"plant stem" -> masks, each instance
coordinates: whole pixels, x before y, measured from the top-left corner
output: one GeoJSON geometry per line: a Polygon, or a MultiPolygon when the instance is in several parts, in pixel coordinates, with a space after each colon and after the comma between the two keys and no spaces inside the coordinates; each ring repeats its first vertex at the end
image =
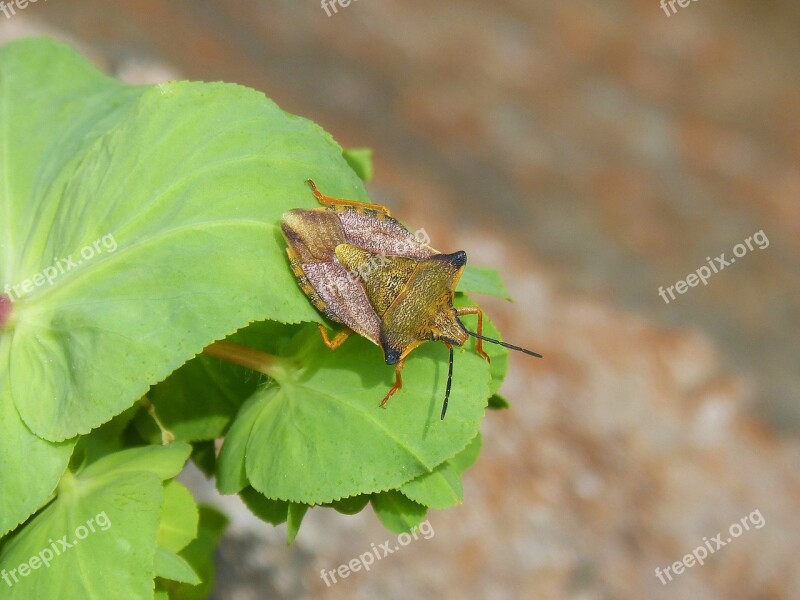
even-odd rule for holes
{"type": "Polygon", "coordinates": [[[162,444],[166,445],[175,440],[175,435],[164,426],[157,414],[155,406],[152,403],[147,397],[143,397],[140,401],[140,404],[145,408],[160,430],[162,439],[162,444]]]}
{"type": "Polygon", "coordinates": [[[203,354],[251,369],[277,379],[286,374],[286,362],[278,357],[243,346],[225,341],[217,341],[205,348],[203,354]]]}

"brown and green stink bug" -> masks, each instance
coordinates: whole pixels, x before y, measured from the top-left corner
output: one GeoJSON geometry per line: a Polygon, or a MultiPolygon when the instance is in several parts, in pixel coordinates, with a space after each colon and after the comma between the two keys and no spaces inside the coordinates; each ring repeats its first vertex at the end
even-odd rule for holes
{"type": "Polygon", "coordinates": [[[392,395],[402,387],[401,371],[410,352],[425,341],[442,341],[450,350],[448,378],[441,418],[445,417],[451,385],[453,366],[453,345],[462,346],[470,335],[477,338],[476,351],[488,361],[488,355],[483,351],[482,342],[487,341],[537,357],[542,355],[482,335],[483,313],[479,307],[453,307],[455,289],[468,259],[464,250],[449,254],[439,253],[412,234],[391,216],[389,209],[380,205],[328,197],[320,192],[312,180],[308,180],[315,196],[324,207],[313,209],[293,209],[282,215],[281,228],[288,244],[287,252],[292,269],[301,288],[316,308],[329,318],[347,327],[330,340],[323,325],[319,326],[325,344],[333,350],[354,332],[370,340],[383,349],[386,364],[395,365],[396,382],[380,403],[383,408],[392,395]],[[477,332],[468,331],[458,317],[477,314],[477,332]]]}

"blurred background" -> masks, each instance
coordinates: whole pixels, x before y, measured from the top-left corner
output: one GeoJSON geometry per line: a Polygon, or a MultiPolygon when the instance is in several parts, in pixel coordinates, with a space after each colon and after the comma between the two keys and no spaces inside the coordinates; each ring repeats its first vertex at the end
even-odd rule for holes
{"type": "Polygon", "coordinates": [[[373,201],[387,204],[412,228],[423,226],[441,251],[467,250],[471,263],[499,268],[516,302],[487,299],[482,304],[511,340],[544,353],[543,362],[514,356],[503,392],[513,408],[489,414],[483,426],[484,449],[478,464],[465,475],[465,503],[454,509],[428,513],[434,536],[420,540],[329,587],[319,576],[394,537],[369,511],[352,518],[319,508],[309,512],[294,546],[285,546],[284,533],[253,519],[233,498],[219,498],[197,472],[186,476],[202,499],[224,506],[234,521],[219,550],[216,599],[543,598],[587,600],[620,598],[763,599],[800,598],[800,501],[800,353],[800,5],[789,0],[696,0],[662,8],[656,0],[483,0],[357,0],[325,10],[317,0],[75,0],[32,4],[12,17],[0,16],[0,41],[42,33],[70,42],[105,70],[133,83],[186,79],[235,82],[262,90],[287,111],[316,120],[345,147],[372,147],[376,176],[368,186],[373,201]],[[712,260],[761,230],[769,242],[667,304],[658,293],[712,260]],[[654,574],[755,512],[764,520],[666,584],[654,574]]]}

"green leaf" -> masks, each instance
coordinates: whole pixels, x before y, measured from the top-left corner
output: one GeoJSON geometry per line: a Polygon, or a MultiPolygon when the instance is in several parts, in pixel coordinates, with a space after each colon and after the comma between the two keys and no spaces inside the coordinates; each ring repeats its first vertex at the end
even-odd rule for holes
{"type": "Polygon", "coordinates": [[[247,482],[267,497],[306,504],[320,504],[356,495],[395,488],[423,473],[428,472],[459,451],[477,434],[488,396],[489,366],[479,357],[467,351],[458,357],[459,371],[452,384],[451,409],[444,421],[438,419],[447,373],[447,349],[435,344],[425,344],[410,355],[403,372],[403,389],[392,398],[385,410],[378,406],[394,382],[393,368],[384,365],[381,351],[363,338],[352,338],[334,352],[324,346],[315,327],[307,325],[295,339],[294,358],[285,358],[285,374],[274,386],[259,390],[244,406],[225,439],[218,465],[219,489],[225,493],[236,491],[247,482]]]}
{"type": "Polygon", "coordinates": [[[106,423],[95,429],[87,435],[78,438],[78,444],[71,460],[73,466],[80,466],[81,462],[76,464],[76,460],[88,463],[94,462],[103,456],[121,450],[125,447],[125,441],[122,435],[139,412],[144,412],[139,404],[135,404],[106,423]]]}
{"type": "Polygon", "coordinates": [[[481,437],[479,433],[463,450],[447,461],[443,463],[431,472],[423,475],[403,485],[399,491],[411,500],[430,508],[443,509],[459,504],[463,501],[463,488],[460,476],[476,461],[481,449],[481,437]]]}
{"type": "MultiPolygon", "coordinates": [[[[155,386],[148,395],[154,406],[161,421],[178,439],[190,441],[214,439],[223,436],[239,409],[265,379],[264,375],[237,365],[214,358],[201,355],[188,362],[163,382],[155,386]]],[[[269,321],[253,323],[230,336],[227,340],[248,347],[258,347],[269,353],[280,352],[296,328],[269,321]]],[[[149,421],[142,416],[140,431],[153,441],[159,438],[161,432],[149,421]]]]}
{"type": "Polygon", "coordinates": [[[252,431],[256,421],[262,410],[260,394],[255,394],[241,409],[226,437],[218,457],[217,465],[217,488],[223,494],[230,494],[238,492],[248,485],[248,480],[245,460],[252,431]]]}
{"type": "MultiPolygon", "coordinates": [[[[508,368],[508,360],[509,350],[499,345],[488,342],[483,342],[483,349],[490,359],[489,367],[491,376],[490,389],[490,394],[495,394],[501,386],[505,378],[508,368]]],[[[502,341],[500,333],[489,317],[484,316],[483,323],[483,335],[495,339],[502,341]]],[[[465,316],[460,318],[471,331],[477,332],[477,316],[465,316]]],[[[459,294],[455,300],[454,306],[477,306],[470,298],[459,294]]],[[[471,337],[464,347],[468,353],[476,353],[477,342],[475,338],[471,337]]],[[[454,372],[454,379],[458,376],[458,372],[454,372]]]]}
{"type": "Polygon", "coordinates": [[[194,442],[191,458],[194,463],[203,473],[209,479],[214,475],[216,468],[216,453],[214,441],[194,442]]]}
{"type": "Polygon", "coordinates": [[[201,583],[201,580],[189,564],[181,557],[177,554],[169,550],[160,547],[155,550],[154,568],[156,576],[173,581],[194,585],[201,583]]]}
{"type": "MultiPolygon", "coordinates": [[[[0,537],[14,528],[45,503],[54,490],[66,468],[76,440],[57,443],[48,442],[34,435],[21,420],[10,398],[9,381],[4,375],[0,385],[0,459],[0,537]]],[[[4,353],[2,348],[7,347],[0,336],[0,358],[4,353]]],[[[0,359],[0,364],[6,363],[0,359]]]]}
{"type": "Polygon", "coordinates": [[[370,181],[373,175],[372,150],[368,148],[360,148],[356,149],[348,149],[343,151],[343,155],[346,161],[362,181],[370,181]]]}
{"type": "Polygon", "coordinates": [[[341,514],[352,515],[357,514],[363,510],[369,502],[371,497],[368,493],[354,496],[338,500],[324,505],[334,509],[341,514]]]}
{"type": "Polygon", "coordinates": [[[304,516],[309,508],[307,504],[290,503],[288,508],[287,523],[287,544],[291,545],[295,540],[304,516]]]}
{"type": "Polygon", "coordinates": [[[167,589],[171,600],[202,600],[209,596],[214,586],[215,573],[214,558],[214,551],[228,522],[227,518],[214,508],[206,506],[200,506],[200,516],[197,539],[193,540],[180,554],[191,566],[202,581],[199,585],[189,585],[172,581],[162,581],[161,584],[167,589]]]}
{"type": "Polygon", "coordinates": [[[104,457],[86,467],[81,473],[84,477],[91,477],[109,473],[116,473],[146,471],[154,473],[162,479],[170,479],[181,471],[191,451],[191,445],[181,442],[174,442],[166,446],[149,446],[127,449],[104,457]]]}
{"type": "Polygon", "coordinates": [[[303,519],[310,505],[271,499],[266,497],[251,487],[247,487],[240,492],[240,496],[250,511],[259,518],[276,526],[285,522],[287,526],[287,544],[291,545],[296,537],[303,519]]]}
{"type": "Polygon", "coordinates": [[[396,490],[393,490],[373,495],[371,501],[372,506],[378,518],[387,529],[396,533],[407,532],[421,523],[424,519],[427,511],[426,507],[411,500],[396,490]]]}
{"type": "Polygon", "coordinates": [[[164,499],[161,511],[161,518],[157,538],[157,546],[173,552],[179,552],[197,536],[198,518],[199,518],[198,509],[192,494],[181,484],[176,481],[170,481],[164,485],[164,499]]]}
{"type": "Polygon", "coordinates": [[[57,598],[67,600],[105,600],[111,597],[135,600],[153,598],[153,563],[162,494],[162,483],[157,473],[128,469],[129,461],[107,460],[106,469],[64,475],[55,500],[38,514],[4,545],[0,554],[0,567],[10,574],[13,569],[17,579],[3,597],[12,600],[28,600],[32,598],[57,598]],[[87,565],[103,566],[89,569],[87,565]]]}
{"type": "Polygon", "coordinates": [[[449,461],[459,473],[463,474],[467,470],[476,462],[482,447],[482,437],[480,432],[466,447],[449,461]]]}
{"type": "Polygon", "coordinates": [[[190,361],[153,389],[148,395],[163,425],[179,440],[190,441],[211,440],[223,436],[244,400],[254,392],[261,378],[257,373],[229,363],[222,363],[217,359],[201,355],[190,361]]]}
{"type": "Polygon", "coordinates": [[[366,200],[363,185],[343,157],[341,148],[314,123],[285,113],[259,92],[231,84],[179,82],[131,88],[103,75],[70,49],[48,39],[16,41],[0,49],[0,102],[3,112],[0,136],[5,151],[0,158],[0,178],[5,184],[0,204],[0,289],[7,285],[21,289],[0,338],[14,337],[5,365],[12,386],[5,391],[32,432],[53,442],[86,433],[124,410],[208,345],[253,321],[268,319],[284,322],[321,321],[296,284],[288,266],[277,222],[286,209],[318,206],[305,181],[312,177],[329,195],[366,200]],[[65,268],[47,284],[39,274],[56,272],[54,263],[65,268]]]}
{"type": "Polygon", "coordinates": [[[495,394],[490,397],[488,404],[488,408],[495,410],[501,410],[510,408],[510,404],[505,397],[499,394],[495,394]]]}
{"type": "Polygon", "coordinates": [[[276,525],[286,522],[288,516],[289,506],[288,502],[281,500],[275,500],[267,498],[249,486],[242,490],[239,494],[241,498],[249,510],[258,518],[266,522],[276,525]]]}
{"type": "Polygon", "coordinates": [[[499,274],[495,269],[491,268],[478,267],[468,264],[462,275],[457,287],[457,291],[463,293],[476,293],[495,296],[511,301],[511,298],[499,274]]]}
{"type": "Polygon", "coordinates": [[[421,505],[431,508],[442,509],[457,505],[463,502],[463,488],[459,472],[448,460],[437,467],[431,472],[423,475],[403,485],[399,491],[408,498],[421,505]]]}

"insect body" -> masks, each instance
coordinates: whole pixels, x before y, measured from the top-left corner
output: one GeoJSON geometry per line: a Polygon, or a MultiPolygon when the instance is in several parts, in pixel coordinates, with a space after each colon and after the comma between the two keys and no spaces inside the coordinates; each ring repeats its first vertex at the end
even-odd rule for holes
{"type": "Polygon", "coordinates": [[[477,338],[476,351],[489,361],[481,343],[486,340],[536,356],[541,355],[482,336],[482,310],[476,307],[453,307],[456,286],[466,265],[467,257],[464,251],[446,254],[436,251],[396,221],[387,208],[379,205],[327,197],[309,180],[312,190],[323,207],[314,209],[293,209],[282,215],[281,228],[288,244],[287,252],[292,269],[301,288],[317,309],[329,318],[347,327],[330,340],[324,327],[320,325],[320,331],[327,347],[335,349],[354,332],[370,340],[383,349],[386,364],[395,365],[396,381],[381,403],[384,408],[390,397],[402,387],[401,371],[410,352],[426,341],[441,341],[450,349],[450,357],[447,388],[441,418],[445,416],[452,377],[453,346],[462,346],[471,335],[477,338]],[[478,319],[477,333],[467,330],[458,317],[475,314],[478,319]]]}

